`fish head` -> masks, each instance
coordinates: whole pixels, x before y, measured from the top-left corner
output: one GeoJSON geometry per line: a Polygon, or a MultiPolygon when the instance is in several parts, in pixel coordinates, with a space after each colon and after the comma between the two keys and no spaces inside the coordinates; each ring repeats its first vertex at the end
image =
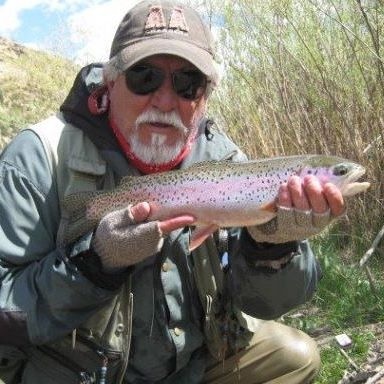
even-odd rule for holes
{"type": "Polygon", "coordinates": [[[331,156],[314,156],[305,167],[301,168],[300,175],[302,178],[306,175],[311,174],[315,175],[320,180],[321,184],[331,183],[337,186],[341,192],[343,196],[351,196],[365,191],[369,188],[370,184],[369,182],[364,182],[358,181],[366,172],[365,168],[359,164],[342,158],[331,156]]]}

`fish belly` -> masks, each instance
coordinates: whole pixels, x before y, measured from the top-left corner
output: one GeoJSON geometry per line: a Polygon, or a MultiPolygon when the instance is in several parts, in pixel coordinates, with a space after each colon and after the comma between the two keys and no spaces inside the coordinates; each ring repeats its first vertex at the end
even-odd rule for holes
{"type": "Polygon", "coordinates": [[[219,227],[235,227],[262,224],[272,219],[276,214],[274,207],[274,199],[262,200],[256,196],[239,194],[234,193],[233,188],[231,194],[223,193],[221,188],[218,192],[211,188],[194,194],[188,194],[184,193],[176,198],[175,194],[172,199],[165,199],[150,202],[152,214],[151,218],[155,220],[160,220],[175,216],[187,214],[195,217],[197,225],[215,224],[219,227]]]}

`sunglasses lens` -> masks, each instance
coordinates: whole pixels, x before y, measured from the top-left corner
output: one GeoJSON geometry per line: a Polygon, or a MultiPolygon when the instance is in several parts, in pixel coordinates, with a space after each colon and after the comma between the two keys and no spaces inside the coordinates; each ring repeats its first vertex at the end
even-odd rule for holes
{"type": "Polygon", "coordinates": [[[142,65],[136,65],[126,70],[125,75],[126,84],[129,89],[136,94],[143,95],[149,94],[159,88],[163,81],[165,76],[162,70],[150,66],[142,65]]]}
{"type": "MultiPolygon", "coordinates": [[[[140,95],[146,95],[155,91],[160,87],[164,80],[166,75],[161,69],[152,66],[141,64],[137,64],[125,71],[125,79],[128,89],[134,93],[140,95]]],[[[173,85],[175,91],[179,96],[189,100],[200,98],[205,91],[207,83],[207,77],[201,72],[194,69],[189,69],[187,70],[181,70],[172,73],[173,85]]]]}
{"type": "Polygon", "coordinates": [[[205,91],[207,82],[206,76],[201,72],[197,70],[184,70],[173,73],[173,82],[174,88],[178,95],[186,99],[192,100],[201,97],[205,91]]]}

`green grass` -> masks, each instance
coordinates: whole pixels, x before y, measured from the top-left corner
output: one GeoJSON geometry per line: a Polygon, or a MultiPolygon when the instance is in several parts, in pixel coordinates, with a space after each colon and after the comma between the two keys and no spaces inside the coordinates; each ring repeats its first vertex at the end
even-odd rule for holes
{"type": "MultiPolygon", "coordinates": [[[[340,349],[335,342],[330,346],[325,347],[321,352],[322,367],[314,384],[337,384],[347,370],[351,371],[351,365],[345,356],[340,351],[340,349]]],[[[350,336],[353,342],[352,346],[345,350],[348,355],[357,366],[359,366],[366,361],[367,356],[370,344],[374,339],[374,335],[368,331],[367,333],[351,334],[350,336]]]]}
{"type": "Polygon", "coordinates": [[[314,297],[307,306],[318,309],[312,314],[310,310],[308,315],[296,325],[305,331],[311,333],[313,329],[324,327],[331,327],[336,333],[348,328],[358,327],[368,324],[384,321],[384,281],[382,277],[382,267],[379,261],[372,260],[370,265],[371,273],[374,277],[373,288],[364,268],[360,268],[358,263],[350,263],[330,239],[325,236],[313,241],[313,249],[321,264],[323,275],[319,283],[317,291],[314,297]]]}
{"type": "MultiPolygon", "coordinates": [[[[323,275],[314,298],[308,303],[293,312],[294,313],[302,311],[306,316],[294,317],[284,317],[284,322],[309,334],[314,334],[320,329],[331,338],[337,334],[346,333],[350,336],[353,342],[353,346],[345,351],[358,366],[367,360],[370,345],[375,338],[371,331],[364,330],[365,325],[384,321],[384,281],[381,277],[382,271],[381,265],[373,260],[370,265],[372,273],[375,278],[375,285],[373,290],[365,270],[360,268],[357,263],[349,263],[340,248],[338,244],[330,233],[313,241],[313,250],[318,257],[322,267],[323,275]]],[[[345,371],[353,369],[338,347],[335,340],[321,349],[322,367],[315,384],[336,384],[343,376],[345,371]]]]}
{"type": "MultiPolygon", "coordinates": [[[[2,52],[1,64],[3,69],[0,73],[0,148],[22,128],[29,124],[37,122],[55,112],[64,99],[73,82],[77,67],[72,63],[62,58],[8,43],[8,49],[2,52]]],[[[0,44],[5,43],[0,40],[0,44]]]]}
{"type": "Polygon", "coordinates": [[[339,250],[335,249],[324,240],[315,247],[323,268],[324,275],[320,283],[318,292],[314,300],[315,305],[324,310],[327,311],[329,324],[339,329],[354,326],[360,326],[364,324],[376,322],[384,320],[384,282],[381,278],[381,266],[377,267],[372,264],[372,273],[378,277],[373,289],[366,273],[365,269],[360,268],[357,263],[348,263],[339,250]]]}

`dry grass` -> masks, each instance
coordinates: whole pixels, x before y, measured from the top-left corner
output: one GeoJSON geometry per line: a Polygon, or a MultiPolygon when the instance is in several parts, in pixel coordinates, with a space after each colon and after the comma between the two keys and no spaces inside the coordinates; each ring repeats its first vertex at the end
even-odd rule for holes
{"type": "Polygon", "coordinates": [[[267,2],[245,0],[236,4],[224,2],[221,9],[228,25],[221,35],[224,48],[223,53],[226,75],[219,91],[215,96],[212,112],[233,138],[243,146],[250,157],[265,157],[284,154],[315,153],[339,155],[361,163],[367,168],[367,177],[372,184],[368,193],[353,199],[350,203],[348,220],[342,221],[335,233],[342,244],[349,243],[363,249],[367,247],[383,224],[384,186],[382,179],[384,167],[383,142],[384,72],[380,37],[384,28],[384,19],[379,3],[374,1],[365,6],[358,1],[327,2],[311,0],[291,0],[267,2]]]}

